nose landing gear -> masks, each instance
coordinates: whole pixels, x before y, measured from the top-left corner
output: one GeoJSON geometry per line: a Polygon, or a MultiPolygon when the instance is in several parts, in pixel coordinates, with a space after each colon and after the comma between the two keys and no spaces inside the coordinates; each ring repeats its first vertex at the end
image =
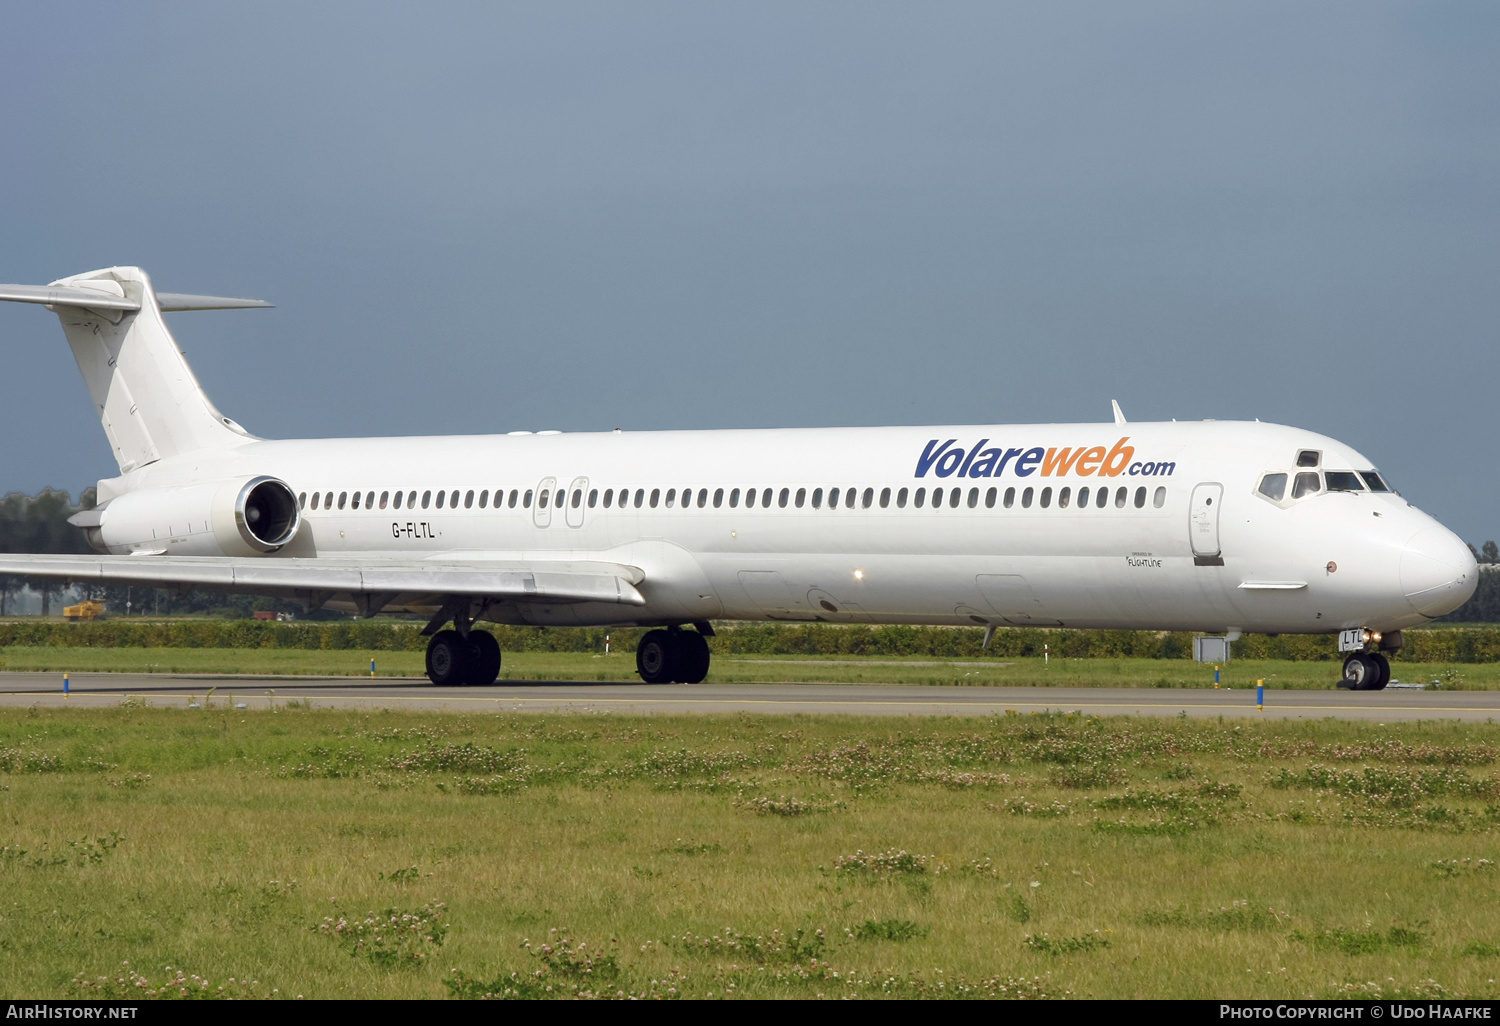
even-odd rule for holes
{"type": "Polygon", "coordinates": [[[705,679],[710,666],[711,654],[704,634],[697,631],[683,631],[675,628],[652,630],[643,635],[637,649],[637,670],[645,684],[672,683],[697,684],[705,679]]]}
{"type": "Polygon", "coordinates": [[[1384,690],[1391,680],[1391,667],[1386,656],[1378,652],[1372,653],[1353,653],[1345,659],[1343,677],[1339,683],[1339,687],[1354,690],[1384,690]]]}

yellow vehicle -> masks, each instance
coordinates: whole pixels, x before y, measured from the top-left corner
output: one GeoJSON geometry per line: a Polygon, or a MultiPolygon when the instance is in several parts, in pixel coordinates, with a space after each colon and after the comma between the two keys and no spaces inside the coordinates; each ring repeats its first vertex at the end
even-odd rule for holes
{"type": "Polygon", "coordinates": [[[65,619],[74,622],[82,620],[91,621],[104,618],[105,607],[103,603],[92,600],[87,600],[78,604],[65,607],[64,611],[65,619]]]}

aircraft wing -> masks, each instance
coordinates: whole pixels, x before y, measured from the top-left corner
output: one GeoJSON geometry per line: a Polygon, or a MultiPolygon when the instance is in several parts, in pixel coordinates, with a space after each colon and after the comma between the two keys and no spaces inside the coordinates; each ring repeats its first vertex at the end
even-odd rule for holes
{"type": "Polygon", "coordinates": [[[635,586],[645,578],[641,570],[619,564],[578,561],[358,561],[333,558],[284,558],[272,559],[232,557],[16,555],[0,555],[0,574],[50,578],[79,583],[92,582],[178,588],[199,586],[252,594],[348,596],[362,606],[424,604],[456,596],[525,603],[563,604],[598,603],[644,606],[646,601],[635,586]]]}

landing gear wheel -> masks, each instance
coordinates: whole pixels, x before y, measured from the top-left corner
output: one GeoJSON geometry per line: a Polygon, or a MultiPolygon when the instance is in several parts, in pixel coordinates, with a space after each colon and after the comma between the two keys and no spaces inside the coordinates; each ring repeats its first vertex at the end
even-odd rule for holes
{"type": "Polygon", "coordinates": [[[441,630],[430,639],[426,655],[426,669],[429,679],[437,686],[449,686],[463,683],[472,660],[471,646],[456,630],[441,630]]]}
{"type": "Polygon", "coordinates": [[[1361,653],[1355,653],[1347,657],[1344,664],[1344,676],[1339,686],[1354,690],[1374,690],[1379,688],[1381,673],[1379,665],[1373,656],[1361,653]]]}
{"type": "Polygon", "coordinates": [[[463,683],[476,686],[488,686],[494,684],[500,671],[502,659],[501,649],[493,634],[486,631],[471,631],[468,640],[472,659],[463,683]]]}
{"type": "Polygon", "coordinates": [[[1378,677],[1370,686],[1369,690],[1384,690],[1390,682],[1392,673],[1388,658],[1383,653],[1374,653],[1368,657],[1376,664],[1378,671],[1378,677]]]}
{"type": "Polygon", "coordinates": [[[679,646],[675,644],[673,636],[664,630],[651,630],[644,635],[638,645],[636,657],[638,672],[644,682],[650,684],[669,683],[673,681],[677,667],[679,646]]]}
{"type": "Polygon", "coordinates": [[[704,680],[709,670],[711,655],[705,636],[695,631],[691,632],[683,631],[672,636],[678,646],[678,668],[675,679],[680,683],[689,684],[698,684],[704,680]]]}

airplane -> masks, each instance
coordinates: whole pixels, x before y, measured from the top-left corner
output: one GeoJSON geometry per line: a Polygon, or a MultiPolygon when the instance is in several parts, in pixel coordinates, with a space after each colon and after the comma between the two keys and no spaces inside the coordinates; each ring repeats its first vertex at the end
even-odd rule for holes
{"type": "Polygon", "coordinates": [[[699,683],[708,674],[714,620],[950,625],[985,629],[985,645],[1005,626],[1242,632],[1339,634],[1344,687],[1383,689],[1404,630],[1459,608],[1477,587],[1477,563],[1466,543],[1392,489],[1370,459],[1335,439],[1293,427],[1257,422],[1129,423],[1113,400],[1113,423],[571,433],[544,431],[475,436],[264,440],[217,410],[189,368],[162,315],[167,312],[268,307],[263,301],[158,293],[140,268],[115,266],[36,286],[0,285],[0,299],[44,305],[58,315],[117,461],[120,475],[97,482],[97,505],[72,517],[100,556],[0,556],[0,573],[180,589],[199,587],[299,600],[309,612],[326,607],[366,616],[400,611],[427,616],[426,673],[434,685],[492,685],[503,660],[494,635],[475,624],[648,627],[636,650],[637,673],[647,683],[699,683]]]}

